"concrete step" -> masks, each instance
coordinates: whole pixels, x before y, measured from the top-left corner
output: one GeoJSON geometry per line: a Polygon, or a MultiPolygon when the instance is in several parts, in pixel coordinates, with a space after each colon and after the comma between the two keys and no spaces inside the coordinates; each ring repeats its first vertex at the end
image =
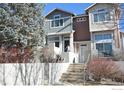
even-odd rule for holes
{"type": "MultiPolygon", "coordinates": [[[[71,78],[76,79],[83,79],[84,77],[84,73],[77,73],[69,74],[71,73],[67,74],[69,73],[63,73],[61,77],[63,79],[71,78]]],[[[87,77],[89,76],[85,74],[85,77],[87,77]]]]}
{"type": "Polygon", "coordinates": [[[71,72],[69,73],[64,73],[61,75],[74,75],[74,76],[78,75],[82,75],[84,73],[79,73],[71,72]]]}
{"type": "Polygon", "coordinates": [[[74,83],[77,84],[75,83],[79,84],[77,83],[83,83],[85,81],[82,79],[77,79],[79,80],[75,79],[70,79],[72,78],[68,79],[60,79],[60,81],[65,82],[74,83]]]}
{"type": "Polygon", "coordinates": [[[77,76],[83,76],[85,74],[83,73],[63,73],[62,76],[74,77],[77,76]]]}
{"type": "Polygon", "coordinates": [[[78,67],[77,66],[73,67],[69,66],[68,69],[84,69],[84,66],[78,67]]]}
{"type": "Polygon", "coordinates": [[[69,68],[70,67],[83,67],[85,65],[83,64],[70,64],[69,68]]]}
{"type": "Polygon", "coordinates": [[[68,73],[71,72],[77,73],[75,72],[80,73],[84,72],[84,70],[82,69],[68,69],[67,71],[68,73]]]}
{"type": "Polygon", "coordinates": [[[64,79],[71,78],[78,79],[82,79],[84,77],[82,76],[70,76],[66,75],[68,76],[64,75],[60,78],[64,79]]]}
{"type": "Polygon", "coordinates": [[[63,81],[83,81],[83,79],[70,78],[63,78],[59,80],[63,81]]]}
{"type": "Polygon", "coordinates": [[[76,84],[81,83],[85,82],[84,81],[83,78],[84,80],[84,64],[70,64],[67,70],[67,72],[62,74],[60,81],[65,82],[76,84]]]}
{"type": "Polygon", "coordinates": [[[74,64],[70,64],[70,66],[73,65],[84,65],[84,63],[72,63],[74,64]]]}

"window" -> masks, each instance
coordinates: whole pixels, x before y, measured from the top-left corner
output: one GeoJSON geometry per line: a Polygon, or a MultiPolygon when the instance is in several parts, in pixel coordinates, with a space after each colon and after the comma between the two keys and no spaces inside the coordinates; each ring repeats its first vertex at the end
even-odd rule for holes
{"type": "Polygon", "coordinates": [[[98,14],[99,18],[99,21],[105,21],[105,13],[100,13],[98,14]]]}
{"type": "Polygon", "coordinates": [[[101,54],[105,56],[112,56],[112,43],[97,43],[96,46],[97,51],[98,49],[98,54],[101,54]]]}
{"type": "Polygon", "coordinates": [[[95,35],[95,40],[103,40],[108,39],[112,39],[112,35],[110,34],[98,34],[100,35],[95,35]]]}
{"type": "Polygon", "coordinates": [[[95,35],[95,40],[102,40],[102,35],[95,35]]]}
{"type": "Polygon", "coordinates": [[[110,20],[110,15],[109,11],[108,11],[104,9],[100,9],[98,10],[93,13],[94,21],[95,22],[99,22],[110,21],[111,19],[110,20]]]}
{"type": "Polygon", "coordinates": [[[112,35],[110,34],[104,34],[104,39],[112,39],[112,35]]]}
{"type": "Polygon", "coordinates": [[[59,20],[55,20],[54,23],[55,21],[55,27],[59,26],[59,20]]]}
{"type": "Polygon", "coordinates": [[[62,17],[59,15],[55,15],[53,20],[51,22],[51,27],[59,27],[64,25],[64,19],[59,17],[62,17]]]}
{"type": "Polygon", "coordinates": [[[98,14],[94,14],[94,22],[98,22],[98,14]]]}
{"type": "Polygon", "coordinates": [[[85,16],[84,18],[77,18],[77,22],[87,21],[86,20],[85,16]]]}
{"type": "Polygon", "coordinates": [[[61,17],[61,15],[54,15],[54,19],[57,19],[61,17]]]}
{"type": "Polygon", "coordinates": [[[65,20],[61,19],[60,20],[60,26],[63,26],[64,21],[63,23],[63,21],[65,20]]]}
{"type": "Polygon", "coordinates": [[[55,42],[55,47],[59,47],[59,42],[55,42]]]}

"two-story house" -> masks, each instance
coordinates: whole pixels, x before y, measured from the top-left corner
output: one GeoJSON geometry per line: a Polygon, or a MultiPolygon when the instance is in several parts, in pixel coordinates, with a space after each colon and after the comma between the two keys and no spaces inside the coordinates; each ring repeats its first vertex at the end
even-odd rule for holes
{"type": "Polygon", "coordinates": [[[91,49],[95,51],[92,51],[92,54],[94,54],[94,52],[99,52],[97,53],[103,56],[112,56],[114,51],[115,50],[119,48],[121,48],[120,33],[119,29],[118,28],[118,22],[119,22],[118,20],[119,16],[117,4],[111,4],[113,3],[108,4],[104,3],[103,4],[97,3],[98,4],[94,4],[90,6],[86,9],[86,11],[89,16],[89,28],[91,35],[91,49]]]}
{"type": "Polygon", "coordinates": [[[73,62],[74,58],[73,57],[74,53],[73,38],[73,32],[74,34],[73,25],[73,18],[74,14],[70,12],[56,8],[57,9],[55,9],[48,13],[45,17],[46,21],[45,19],[45,31],[47,35],[48,44],[51,46],[51,51],[52,49],[55,53],[54,54],[54,56],[57,54],[61,55],[64,59],[64,62],[73,62]]]}
{"type": "Polygon", "coordinates": [[[53,54],[59,54],[64,58],[64,62],[75,63],[85,63],[89,54],[95,55],[94,54],[100,55],[105,57],[112,56],[114,51],[114,50],[122,48],[121,47],[120,32],[117,24],[118,24],[119,13],[118,12],[117,4],[111,4],[113,3],[108,4],[106,3],[102,4],[98,3],[90,6],[85,10],[86,12],[85,14],[77,15],[73,15],[75,14],[61,9],[55,9],[48,13],[45,17],[45,31],[47,35],[48,44],[50,45],[52,50],[56,53],[53,54]]]}

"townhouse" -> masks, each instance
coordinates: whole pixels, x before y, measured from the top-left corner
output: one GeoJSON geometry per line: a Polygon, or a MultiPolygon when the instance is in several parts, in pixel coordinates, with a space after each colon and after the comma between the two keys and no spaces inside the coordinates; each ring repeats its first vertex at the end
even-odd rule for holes
{"type": "Polygon", "coordinates": [[[54,56],[58,54],[60,55],[64,58],[64,62],[75,63],[82,63],[86,62],[89,55],[91,56],[95,55],[96,56],[108,57],[113,55],[114,50],[123,48],[122,47],[122,44],[121,39],[122,35],[120,33],[119,26],[115,24],[117,24],[119,23],[118,18],[119,20],[119,15],[120,13],[118,8],[116,5],[118,4],[111,4],[103,3],[105,4],[98,3],[94,4],[85,9],[85,14],[77,15],[76,15],[73,13],[60,9],[57,8],[49,12],[45,17],[45,22],[44,29],[46,33],[47,37],[48,44],[53,52],[53,56],[56,57],[54,56]]]}
{"type": "Polygon", "coordinates": [[[93,5],[87,8],[86,11],[88,13],[89,17],[89,29],[91,30],[89,30],[91,34],[91,44],[92,54],[94,54],[94,52],[98,52],[98,54],[105,56],[112,56],[114,51],[115,50],[119,48],[121,48],[120,33],[119,28],[117,24],[119,24],[119,20],[118,22],[119,17],[119,13],[116,11],[119,11],[117,7],[116,8],[115,4],[93,4],[93,5]]]}

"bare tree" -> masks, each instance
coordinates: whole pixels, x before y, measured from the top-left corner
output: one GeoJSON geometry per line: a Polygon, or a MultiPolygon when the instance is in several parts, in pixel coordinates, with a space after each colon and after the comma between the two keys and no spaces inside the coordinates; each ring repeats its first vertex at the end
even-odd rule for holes
{"type": "Polygon", "coordinates": [[[52,52],[50,47],[48,46],[44,47],[46,48],[42,48],[41,52],[42,50],[41,55],[41,60],[43,61],[40,61],[44,63],[44,68],[45,66],[44,71],[44,75],[45,79],[44,77],[45,84],[51,84],[49,85],[55,84],[56,79],[58,75],[59,69],[59,64],[57,63],[62,63],[63,62],[63,58],[59,55],[56,55],[54,58],[53,52],[52,52]]]}

